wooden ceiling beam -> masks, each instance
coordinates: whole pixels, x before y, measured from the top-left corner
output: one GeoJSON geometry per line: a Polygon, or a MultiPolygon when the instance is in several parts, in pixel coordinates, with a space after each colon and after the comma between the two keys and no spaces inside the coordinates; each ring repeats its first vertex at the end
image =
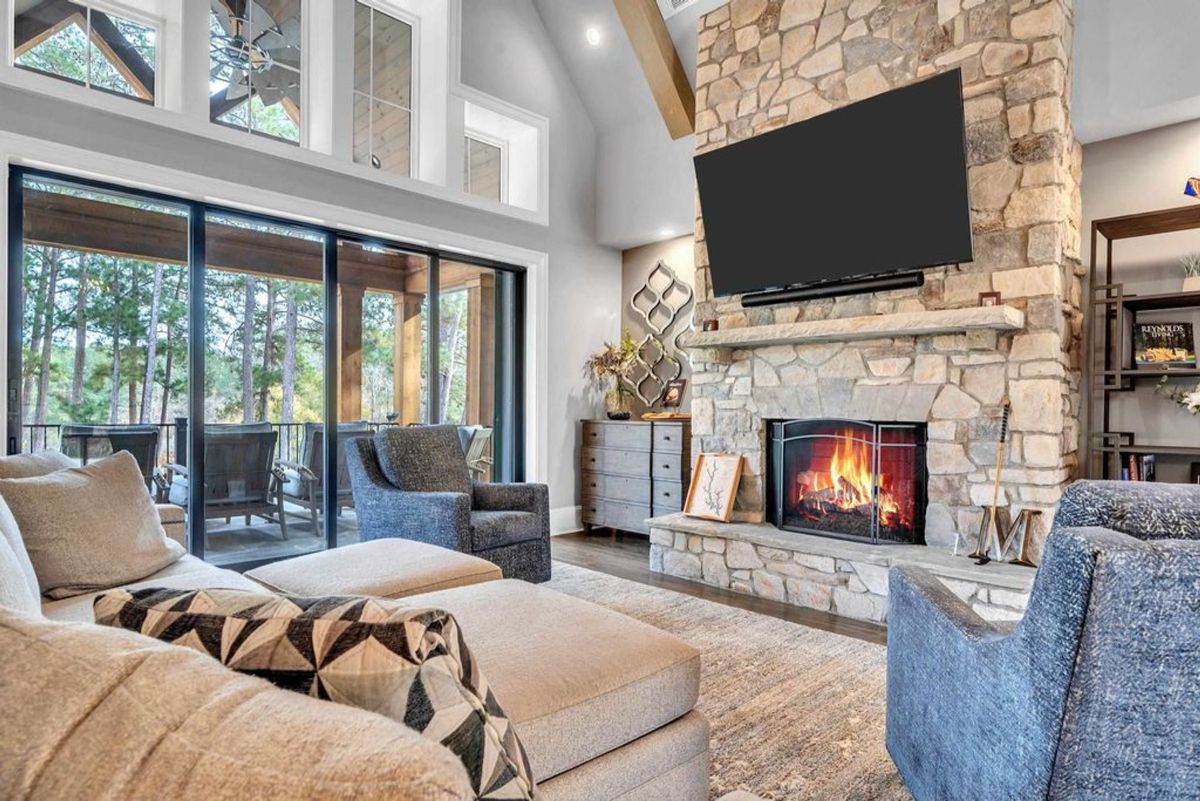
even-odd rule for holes
{"type": "Polygon", "coordinates": [[[695,129],[695,97],[692,87],[655,0],[614,0],[614,4],[672,138],[676,140],[693,134],[695,129]]]}

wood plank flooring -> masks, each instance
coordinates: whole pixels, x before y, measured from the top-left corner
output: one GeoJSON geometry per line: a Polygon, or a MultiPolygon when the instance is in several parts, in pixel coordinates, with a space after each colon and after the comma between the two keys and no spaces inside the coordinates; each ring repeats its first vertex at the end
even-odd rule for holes
{"type": "Polygon", "coordinates": [[[647,585],[662,588],[822,630],[879,644],[886,644],[886,627],[850,619],[828,613],[737,593],[696,582],[649,571],[649,541],[647,537],[635,534],[619,534],[613,537],[606,533],[589,533],[578,532],[551,537],[553,559],[647,585]]]}

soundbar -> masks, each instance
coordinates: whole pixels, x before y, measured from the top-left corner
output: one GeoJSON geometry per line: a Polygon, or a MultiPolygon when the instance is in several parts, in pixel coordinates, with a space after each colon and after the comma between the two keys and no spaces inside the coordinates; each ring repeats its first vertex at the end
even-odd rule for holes
{"type": "Polygon", "coordinates": [[[921,287],[925,282],[924,272],[913,272],[832,282],[745,294],[740,301],[743,308],[748,308],[785,303],[921,287]]]}

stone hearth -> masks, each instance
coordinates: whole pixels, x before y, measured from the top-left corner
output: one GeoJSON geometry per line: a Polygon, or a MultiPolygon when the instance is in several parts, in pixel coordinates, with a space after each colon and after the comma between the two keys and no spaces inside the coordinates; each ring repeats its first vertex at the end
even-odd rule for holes
{"type": "Polygon", "coordinates": [[[765,524],[727,524],[700,520],[677,514],[649,520],[651,545],[650,566],[652,570],[747,594],[871,622],[886,623],[889,568],[900,565],[918,566],[933,571],[946,586],[985,620],[1018,620],[1024,612],[1035,571],[1008,564],[992,563],[983,567],[943,551],[911,545],[874,545],[782,531],[765,524]]]}
{"type": "MultiPolygon", "coordinates": [[[[959,531],[972,537],[981,519],[980,505],[991,503],[1002,401],[1012,399],[1011,436],[999,502],[1040,511],[1033,545],[1037,555],[1062,488],[1075,474],[1078,442],[1080,309],[1079,220],[1080,151],[1069,121],[1072,14],[1070,0],[735,0],[701,20],[697,84],[697,150],[703,153],[948,69],[962,69],[975,262],[927,270],[923,288],[743,310],[738,297],[713,297],[700,203],[697,204],[695,332],[687,337],[693,369],[693,453],[728,450],[746,455],[746,471],[736,500],[735,521],[759,523],[764,519],[765,420],[835,417],[928,424],[926,541],[946,559],[959,531]],[[1001,292],[1003,307],[979,309],[979,292],[1001,292]],[[700,333],[700,321],[718,319],[720,331],[700,333]]],[[[687,553],[714,564],[737,537],[660,525],[655,558],[695,568],[687,553]]],[[[726,565],[730,587],[754,592],[755,582],[790,601],[786,573],[726,565]]],[[[862,235],[870,236],[870,218],[894,202],[911,202],[912,188],[885,184],[863,194],[862,235]]],[[[855,583],[832,556],[844,603],[855,583]]],[[[807,553],[779,542],[751,544],[778,552],[807,553]]],[[[763,565],[802,562],[758,556],[763,565]]],[[[803,261],[803,238],[798,234],[796,259],[803,261]]],[[[987,605],[991,596],[970,596],[987,605]]]]}

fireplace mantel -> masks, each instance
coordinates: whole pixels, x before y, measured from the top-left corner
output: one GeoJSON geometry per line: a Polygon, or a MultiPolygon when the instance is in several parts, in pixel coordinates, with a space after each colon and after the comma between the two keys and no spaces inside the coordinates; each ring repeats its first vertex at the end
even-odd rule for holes
{"type": "Polygon", "coordinates": [[[732,328],[708,332],[694,331],[683,334],[679,344],[689,348],[728,348],[743,349],[775,345],[833,342],[960,333],[975,330],[1018,331],[1025,327],[1025,312],[1009,305],[896,313],[835,319],[732,328]]]}

